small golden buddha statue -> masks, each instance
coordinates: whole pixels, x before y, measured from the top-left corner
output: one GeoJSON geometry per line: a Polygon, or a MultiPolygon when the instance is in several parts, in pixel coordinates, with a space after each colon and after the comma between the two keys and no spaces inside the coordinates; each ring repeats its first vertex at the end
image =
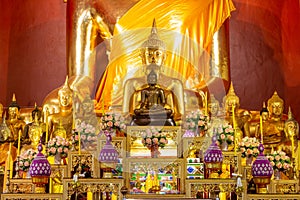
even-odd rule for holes
{"type": "Polygon", "coordinates": [[[281,150],[285,152],[291,158],[295,158],[295,154],[293,153],[297,152],[297,142],[299,135],[299,123],[295,120],[291,111],[291,109],[289,106],[288,119],[285,121],[284,126],[284,132],[285,134],[283,138],[282,137],[282,142],[277,148],[277,150],[281,150]],[[294,148],[294,149],[291,148],[295,147],[294,148]]]}
{"type": "Polygon", "coordinates": [[[42,130],[41,129],[42,135],[42,143],[44,143],[44,134],[46,131],[46,125],[45,123],[41,121],[42,116],[42,112],[38,107],[36,103],[35,102],[35,106],[31,113],[32,120],[33,121],[25,125],[24,132],[22,138],[23,144],[30,144],[31,142],[31,137],[30,135],[32,131],[30,130],[34,128],[31,126],[37,127],[38,124],[39,126],[42,130]]]}
{"type": "Polygon", "coordinates": [[[239,141],[245,136],[250,136],[249,122],[251,118],[251,115],[249,111],[242,109],[240,109],[240,105],[239,98],[235,93],[234,91],[233,84],[231,83],[229,91],[225,97],[223,99],[223,105],[225,108],[225,120],[228,121],[234,128],[234,124],[235,124],[236,134],[238,138],[238,142],[239,141]],[[234,116],[235,121],[233,124],[233,117],[234,116]]]}
{"type": "Polygon", "coordinates": [[[57,126],[61,123],[61,124],[64,128],[65,129],[67,138],[71,138],[72,132],[73,117],[72,104],[72,98],[73,92],[70,88],[68,84],[68,76],[65,81],[64,86],[58,91],[58,95],[60,111],[56,113],[51,114],[48,116],[49,128],[50,136],[55,131],[57,126]]]}
{"type": "Polygon", "coordinates": [[[157,119],[160,124],[163,119],[167,122],[160,125],[169,125],[174,126],[175,122],[172,117],[173,112],[170,107],[166,102],[166,99],[164,90],[157,83],[157,76],[153,69],[148,75],[147,78],[148,86],[142,89],[141,90],[141,101],[139,106],[134,110],[134,114],[135,114],[133,118],[134,123],[138,125],[146,125],[150,124],[152,125],[156,125],[155,122],[157,119]]]}
{"type": "Polygon", "coordinates": [[[79,106],[80,106],[80,113],[81,114],[77,115],[76,120],[77,121],[76,123],[84,122],[87,124],[89,124],[96,128],[98,127],[98,122],[96,114],[94,110],[94,101],[89,97],[91,96],[87,94],[83,101],[82,102],[79,106]]]}
{"type": "Polygon", "coordinates": [[[9,141],[13,141],[13,138],[11,134],[11,131],[7,125],[5,119],[6,121],[6,114],[4,114],[4,116],[2,120],[2,124],[0,126],[0,143],[4,143],[9,141]]]}
{"type": "Polygon", "coordinates": [[[263,142],[266,150],[273,148],[276,149],[276,148],[282,141],[284,137],[284,124],[285,122],[282,117],[283,114],[284,102],[278,95],[276,91],[275,91],[272,97],[268,100],[268,104],[269,118],[265,123],[264,121],[263,134],[263,142]]]}
{"type": "MultiPolygon", "coordinates": [[[[10,128],[7,126],[6,121],[6,115],[5,113],[2,120],[2,124],[0,126],[0,166],[5,166],[5,163],[7,159],[8,154],[6,153],[8,152],[10,147],[10,143],[13,142],[13,136],[12,136],[10,128]]],[[[16,160],[17,152],[17,151],[16,147],[12,146],[11,149],[11,154],[14,162],[16,160]]]]}
{"type": "Polygon", "coordinates": [[[22,134],[24,131],[24,129],[26,124],[24,120],[20,119],[19,115],[20,107],[17,103],[16,99],[15,94],[13,94],[12,101],[8,108],[8,118],[6,122],[7,126],[9,127],[11,131],[12,137],[13,140],[16,141],[18,140],[18,134],[20,130],[22,134]]]}
{"type": "MultiPolygon", "coordinates": [[[[156,24],[154,19],[150,37],[142,44],[141,53],[142,62],[143,66],[142,67],[145,72],[146,76],[129,79],[125,82],[124,86],[123,105],[122,110],[125,115],[128,113],[132,115],[136,114],[137,109],[140,105],[141,100],[141,96],[140,91],[142,91],[144,87],[149,85],[145,79],[149,74],[150,72],[155,71],[157,78],[157,84],[163,89],[165,97],[165,105],[167,104],[171,107],[173,115],[174,120],[177,121],[181,119],[181,117],[184,113],[184,93],[183,86],[181,81],[177,79],[169,77],[161,73],[166,57],[166,45],[163,41],[159,39],[157,32],[156,24]]],[[[167,112],[167,116],[170,111],[170,108],[167,112]]]]}
{"type": "Polygon", "coordinates": [[[35,113],[34,120],[31,125],[30,125],[27,133],[30,141],[30,142],[29,146],[28,144],[23,145],[22,149],[21,150],[21,154],[26,151],[30,149],[38,150],[37,149],[43,135],[44,130],[41,123],[40,123],[38,119],[38,115],[39,114],[35,113]]]}
{"type": "Polygon", "coordinates": [[[68,138],[67,137],[66,129],[65,131],[63,124],[62,126],[62,121],[60,121],[58,126],[56,126],[54,131],[52,133],[51,138],[55,138],[57,136],[64,138],[68,138]]]}

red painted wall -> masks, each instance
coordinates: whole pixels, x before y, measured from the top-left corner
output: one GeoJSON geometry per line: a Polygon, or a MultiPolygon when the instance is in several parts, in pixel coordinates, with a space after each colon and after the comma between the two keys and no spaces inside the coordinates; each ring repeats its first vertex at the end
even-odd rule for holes
{"type": "MultiPolygon", "coordinates": [[[[243,0],[233,0],[236,8],[230,19],[230,43],[231,75],[235,90],[241,101],[241,107],[252,110],[260,110],[263,102],[270,98],[276,89],[280,95],[285,101],[285,113],[290,105],[296,118],[300,122],[300,78],[300,43],[298,35],[300,34],[300,8],[298,0],[253,0],[249,1],[243,0]]],[[[35,101],[40,105],[47,94],[64,82],[66,71],[66,4],[61,0],[50,0],[46,1],[34,0],[27,1],[7,0],[0,0],[0,7],[0,81],[0,102],[7,106],[11,101],[12,93],[16,93],[18,103],[23,107],[33,106],[35,101]]]]}
{"type": "Polygon", "coordinates": [[[47,94],[53,89],[61,85],[64,81],[66,73],[66,5],[62,0],[41,1],[37,0],[24,1],[8,0],[1,0],[1,8],[1,41],[4,47],[0,56],[1,64],[1,72],[5,71],[5,75],[1,73],[1,93],[0,102],[6,106],[11,102],[12,94],[16,94],[17,101],[21,107],[33,106],[36,101],[40,105],[47,94]],[[2,77],[4,83],[2,86],[2,77]],[[2,18],[3,15],[5,19],[2,18]]]}

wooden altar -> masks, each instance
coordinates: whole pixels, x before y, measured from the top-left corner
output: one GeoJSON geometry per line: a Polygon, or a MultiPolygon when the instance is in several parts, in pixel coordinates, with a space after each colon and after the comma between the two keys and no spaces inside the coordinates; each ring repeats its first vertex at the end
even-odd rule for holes
{"type": "Polygon", "coordinates": [[[192,149],[204,149],[208,147],[207,138],[203,137],[190,137],[184,138],[180,127],[159,127],[165,132],[170,143],[166,145],[164,151],[174,153],[169,156],[165,153],[157,158],[151,158],[150,154],[150,150],[140,145],[141,134],[147,127],[128,127],[127,133],[127,137],[113,137],[112,144],[119,154],[119,161],[118,165],[122,169],[120,173],[109,179],[101,177],[100,163],[98,161],[98,156],[105,143],[105,137],[98,137],[97,146],[96,150],[82,150],[80,156],[77,151],[68,152],[68,165],[51,165],[52,173],[50,177],[50,182],[55,176],[56,172],[60,172],[62,176],[62,181],[63,193],[50,193],[48,187],[45,194],[34,194],[35,187],[30,178],[22,179],[13,178],[9,180],[9,192],[1,195],[1,200],[15,199],[22,200],[32,199],[37,200],[83,199],[86,198],[89,200],[98,199],[105,199],[107,194],[112,199],[145,199],[216,199],[222,193],[226,196],[224,200],[230,199],[233,194],[239,199],[244,200],[255,200],[264,199],[273,200],[277,199],[288,200],[300,199],[299,188],[299,180],[294,179],[290,180],[272,180],[268,187],[268,194],[247,194],[247,184],[251,177],[251,166],[244,166],[242,160],[240,152],[228,151],[223,152],[224,159],[223,164],[224,169],[219,178],[209,179],[204,178],[205,165],[202,160],[201,156],[193,157],[192,149]],[[156,174],[159,182],[160,190],[149,193],[138,187],[145,186],[149,172],[156,174]],[[92,177],[85,178],[80,175],[77,181],[73,179],[79,164],[87,166],[92,177]],[[242,174],[242,190],[236,193],[237,181],[234,174],[242,174]]]}

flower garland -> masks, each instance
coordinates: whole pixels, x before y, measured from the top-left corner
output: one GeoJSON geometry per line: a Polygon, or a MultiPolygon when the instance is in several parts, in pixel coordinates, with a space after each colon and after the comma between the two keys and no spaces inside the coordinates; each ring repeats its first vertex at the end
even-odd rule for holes
{"type": "Polygon", "coordinates": [[[50,156],[54,156],[59,153],[60,153],[62,158],[67,157],[70,146],[70,142],[65,139],[65,138],[58,136],[55,137],[50,140],[49,140],[46,147],[46,151],[49,157],[50,156]]]}
{"type": "Polygon", "coordinates": [[[167,138],[165,133],[164,133],[160,130],[156,129],[158,128],[151,127],[142,132],[142,144],[149,149],[153,146],[156,145],[159,147],[164,148],[165,146],[168,142],[167,138]]]}
{"type": "Polygon", "coordinates": [[[86,124],[85,122],[81,122],[77,128],[76,126],[76,130],[73,134],[72,139],[74,139],[78,144],[78,132],[80,132],[81,140],[81,142],[86,143],[94,143],[97,139],[96,131],[95,127],[90,124],[86,124]]]}
{"type": "Polygon", "coordinates": [[[18,164],[20,170],[25,171],[25,172],[29,170],[31,162],[32,162],[36,155],[37,154],[37,150],[31,149],[29,149],[25,151],[20,155],[19,163],[18,164]]]}
{"type": "Polygon", "coordinates": [[[270,154],[269,154],[266,156],[270,162],[270,163],[273,167],[274,171],[277,170],[281,171],[285,171],[289,169],[291,166],[291,161],[289,156],[287,156],[285,152],[281,151],[274,151],[270,154]]]}
{"type": "Polygon", "coordinates": [[[233,127],[229,124],[222,124],[222,126],[218,127],[217,130],[217,138],[218,142],[216,143],[220,144],[224,143],[222,142],[225,141],[229,144],[233,143],[234,141],[234,131],[233,127]]]}
{"type": "Polygon", "coordinates": [[[195,110],[197,111],[192,111],[186,115],[186,119],[184,124],[184,128],[188,130],[194,131],[194,132],[198,129],[203,130],[207,130],[208,128],[208,117],[204,115],[202,111],[200,110],[195,110]]]}
{"type": "Polygon", "coordinates": [[[100,118],[100,128],[103,130],[109,130],[113,129],[118,130],[126,130],[126,126],[125,119],[121,114],[115,113],[109,113],[107,114],[106,114],[100,118]]]}
{"type": "Polygon", "coordinates": [[[259,153],[258,147],[260,143],[257,138],[251,137],[247,137],[246,135],[239,143],[239,151],[241,151],[241,155],[243,158],[248,157],[252,157],[250,156],[257,157],[259,153]]]}

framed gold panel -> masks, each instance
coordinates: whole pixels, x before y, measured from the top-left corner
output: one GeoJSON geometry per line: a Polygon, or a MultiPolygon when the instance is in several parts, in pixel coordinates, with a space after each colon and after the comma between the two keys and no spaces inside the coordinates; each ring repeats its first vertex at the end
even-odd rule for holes
{"type": "Polygon", "coordinates": [[[145,147],[142,143],[142,133],[147,129],[153,127],[158,128],[156,129],[161,130],[166,133],[167,137],[168,143],[164,148],[159,148],[160,153],[161,153],[160,157],[176,157],[174,158],[180,157],[181,151],[181,150],[178,145],[181,137],[181,127],[179,126],[128,126],[127,129],[127,142],[126,140],[127,148],[126,146],[127,152],[127,157],[150,157],[150,150],[145,147]]]}
{"type": "Polygon", "coordinates": [[[64,179],[63,182],[64,190],[63,199],[66,200],[71,199],[72,195],[85,193],[88,191],[92,192],[94,196],[98,196],[98,198],[93,198],[96,199],[100,199],[99,194],[100,196],[103,192],[108,191],[113,193],[118,197],[116,198],[120,200],[122,199],[122,195],[120,192],[121,189],[124,184],[124,179],[100,179],[96,178],[90,179],[79,178],[78,181],[77,188],[74,184],[74,180],[72,179],[64,179]]]}
{"type": "MultiPolygon", "coordinates": [[[[126,182],[125,184],[129,191],[133,188],[131,187],[134,182],[135,178],[134,179],[135,173],[146,177],[146,173],[151,172],[158,174],[160,180],[160,184],[165,185],[171,185],[176,188],[180,194],[184,193],[185,189],[185,180],[183,170],[184,165],[183,164],[184,160],[179,158],[175,159],[171,158],[153,158],[149,159],[135,158],[127,158],[124,164],[124,172],[126,172],[126,179],[125,177],[126,182]]],[[[145,181],[143,177],[142,180],[145,181]]]]}
{"type": "Polygon", "coordinates": [[[89,169],[87,173],[91,173],[91,177],[94,178],[98,178],[100,175],[100,169],[98,160],[96,155],[96,152],[82,151],[80,156],[77,151],[72,151],[74,152],[69,152],[68,157],[68,168],[67,173],[68,171],[68,177],[73,177],[74,173],[76,173],[76,171],[79,165],[80,162],[82,167],[84,166],[89,169]]]}

